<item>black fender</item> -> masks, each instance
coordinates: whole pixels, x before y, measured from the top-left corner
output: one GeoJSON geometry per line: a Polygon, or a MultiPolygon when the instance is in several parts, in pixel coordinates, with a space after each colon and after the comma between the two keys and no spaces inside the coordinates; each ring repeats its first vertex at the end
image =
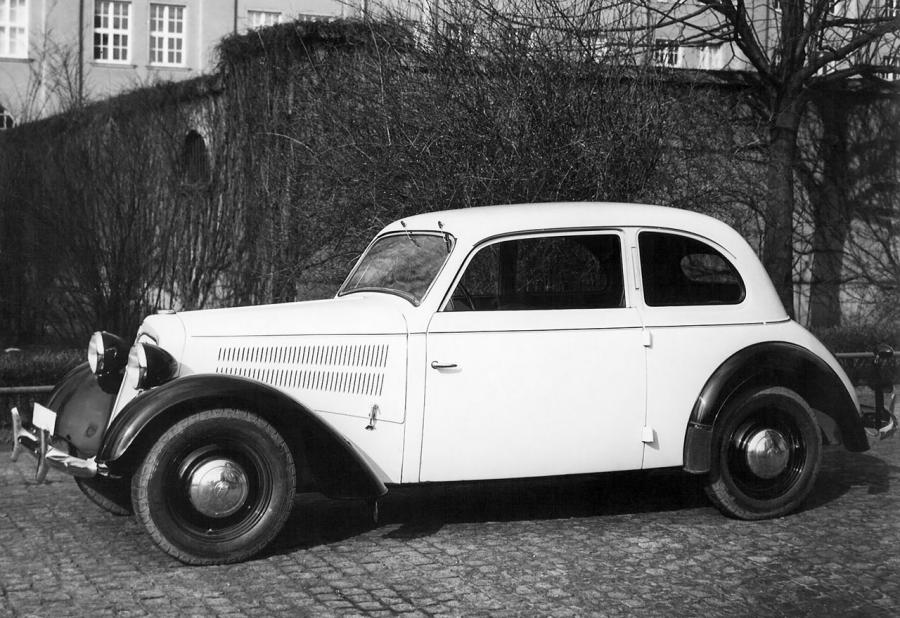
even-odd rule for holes
{"type": "Polygon", "coordinates": [[[349,497],[372,498],[382,495],[388,491],[376,472],[353,444],[303,405],[271,386],[245,378],[218,374],[197,374],[177,379],[143,393],[128,403],[110,424],[97,458],[100,462],[121,473],[133,470],[156,439],[174,423],[195,412],[214,407],[236,407],[258,414],[272,424],[289,443],[299,467],[307,463],[320,491],[332,497],[349,497]]]}
{"type": "Polygon", "coordinates": [[[853,398],[836,372],[821,358],[807,349],[795,344],[786,342],[767,342],[750,346],[737,352],[722,363],[705,384],[693,407],[685,438],[684,451],[684,470],[693,473],[707,473],[710,468],[713,429],[720,412],[733,397],[748,387],[783,386],[793,390],[806,400],[810,407],[833,421],[846,448],[851,451],[860,452],[869,449],[869,443],[853,398]]]}
{"type": "Polygon", "coordinates": [[[47,407],[57,413],[55,435],[63,438],[76,448],[79,455],[86,458],[96,455],[100,447],[114,403],[115,395],[102,388],[86,361],[72,369],[55,387],[48,398],[47,407]]]}

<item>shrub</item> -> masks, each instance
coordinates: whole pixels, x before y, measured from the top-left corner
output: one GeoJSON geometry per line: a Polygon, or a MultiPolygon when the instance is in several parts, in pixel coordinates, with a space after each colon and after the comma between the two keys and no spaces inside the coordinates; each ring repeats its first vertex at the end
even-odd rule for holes
{"type": "Polygon", "coordinates": [[[900,350],[900,333],[894,324],[881,324],[879,325],[834,327],[816,330],[814,334],[818,337],[827,348],[834,353],[845,352],[870,352],[875,350],[878,345],[885,344],[889,345],[896,350],[900,350]]]}
{"type": "Polygon", "coordinates": [[[11,352],[0,352],[0,387],[50,385],[57,383],[71,369],[85,360],[84,350],[78,349],[59,349],[43,347],[25,349],[21,351],[11,352]]]}

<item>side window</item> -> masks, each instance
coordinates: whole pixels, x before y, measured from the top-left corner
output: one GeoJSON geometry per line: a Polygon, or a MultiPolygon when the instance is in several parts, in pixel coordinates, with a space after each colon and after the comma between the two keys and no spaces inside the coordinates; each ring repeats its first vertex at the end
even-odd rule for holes
{"type": "Polygon", "coordinates": [[[640,232],[639,244],[644,296],[646,304],[650,306],[672,306],[737,304],[743,301],[745,294],[744,284],[733,265],[716,249],[700,241],[680,235],[657,232],[640,232]]]}
{"type": "Polygon", "coordinates": [[[447,306],[446,311],[542,310],[551,309],[614,308],[624,306],[624,282],[620,241],[618,235],[602,234],[518,239],[498,242],[479,249],[468,265],[447,306]]]}

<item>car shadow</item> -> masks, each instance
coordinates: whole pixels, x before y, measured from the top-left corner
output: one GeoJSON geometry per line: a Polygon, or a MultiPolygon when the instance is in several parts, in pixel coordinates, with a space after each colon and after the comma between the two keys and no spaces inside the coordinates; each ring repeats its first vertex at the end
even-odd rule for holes
{"type": "MultiPolygon", "coordinates": [[[[300,495],[284,530],[268,549],[267,554],[279,554],[341,541],[363,534],[381,531],[384,538],[415,539],[432,535],[448,524],[496,521],[517,521],[596,517],[703,509],[703,517],[722,518],[704,495],[704,476],[693,476],[676,469],[658,471],[611,473],[593,476],[445,484],[430,484],[394,487],[380,500],[378,524],[373,522],[372,506],[360,500],[331,500],[317,494],[300,495]]],[[[890,476],[900,471],[900,467],[869,454],[848,452],[841,448],[826,450],[816,485],[800,511],[819,508],[836,500],[855,487],[866,487],[869,494],[880,494],[890,490],[890,476]]]]}
{"type": "Polygon", "coordinates": [[[383,538],[412,539],[430,536],[447,524],[499,521],[562,519],[702,508],[708,507],[714,513],[703,492],[703,479],[675,470],[613,473],[585,477],[496,481],[473,483],[435,484],[394,487],[379,502],[378,524],[374,524],[372,506],[361,500],[330,500],[317,494],[304,494],[299,496],[283,531],[269,547],[269,554],[285,553],[318,545],[338,542],[374,530],[384,530],[383,538]]]}
{"type": "Polygon", "coordinates": [[[890,490],[890,477],[892,473],[900,472],[900,466],[894,465],[876,456],[866,453],[852,453],[840,447],[834,447],[827,450],[814,488],[801,510],[810,510],[820,507],[838,499],[852,489],[858,487],[865,487],[868,494],[873,495],[885,493],[890,490]]]}

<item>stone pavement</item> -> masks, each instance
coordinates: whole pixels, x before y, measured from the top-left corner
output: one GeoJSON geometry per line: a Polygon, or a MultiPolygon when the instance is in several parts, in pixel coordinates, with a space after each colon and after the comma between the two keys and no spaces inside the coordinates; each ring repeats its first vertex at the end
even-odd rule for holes
{"type": "Polygon", "coordinates": [[[159,551],[133,518],[116,518],[95,508],[63,474],[51,473],[49,485],[32,484],[33,461],[9,462],[6,443],[0,456],[0,616],[216,616],[445,614],[449,615],[836,616],[892,616],[900,612],[900,439],[894,438],[863,454],[851,454],[838,447],[828,448],[814,494],[803,511],[777,520],[752,523],[726,519],[705,501],[699,482],[679,473],[619,474],[562,483],[534,482],[394,491],[383,501],[381,523],[371,527],[363,504],[300,498],[284,533],[266,555],[243,564],[215,567],[185,567],[159,551]]]}

